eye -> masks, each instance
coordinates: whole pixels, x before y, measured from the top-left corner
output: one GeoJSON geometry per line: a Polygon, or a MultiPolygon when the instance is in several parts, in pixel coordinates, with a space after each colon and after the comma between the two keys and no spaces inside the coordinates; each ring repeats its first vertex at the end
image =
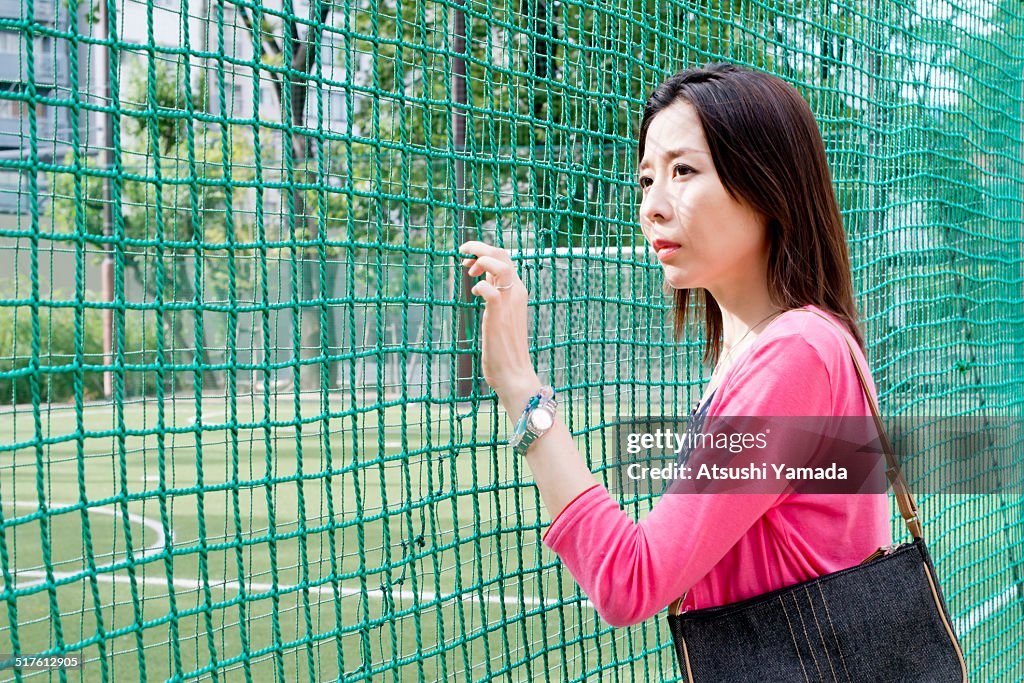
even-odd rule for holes
{"type": "Polygon", "coordinates": [[[639,179],[639,184],[641,189],[645,189],[653,183],[653,179],[648,176],[641,176],[639,179]]]}
{"type": "Polygon", "coordinates": [[[674,166],[673,171],[679,175],[688,175],[694,172],[692,168],[684,164],[678,164],[674,166]]]}

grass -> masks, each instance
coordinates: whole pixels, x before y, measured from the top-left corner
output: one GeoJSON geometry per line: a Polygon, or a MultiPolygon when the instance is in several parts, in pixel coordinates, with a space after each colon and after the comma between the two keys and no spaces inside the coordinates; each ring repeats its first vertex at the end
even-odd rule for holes
{"type": "MultiPolygon", "coordinates": [[[[349,419],[333,418],[326,437],[317,424],[264,430],[215,428],[198,438],[192,426],[193,401],[165,405],[162,488],[157,436],[144,433],[159,425],[153,402],[125,405],[121,418],[132,435],[83,438],[80,459],[76,430],[74,408],[52,408],[43,415],[42,437],[57,442],[42,448],[42,468],[31,445],[8,452],[0,469],[0,495],[7,524],[5,540],[22,595],[7,602],[16,609],[17,636],[22,653],[53,649],[58,623],[66,649],[81,651],[87,664],[70,678],[126,680],[200,677],[239,680],[283,676],[285,680],[477,680],[578,679],[599,668],[616,668],[637,679],[672,677],[675,665],[664,626],[657,625],[614,632],[600,622],[539,538],[547,522],[535,491],[495,441],[492,421],[485,416],[474,433],[466,423],[461,440],[480,444],[453,452],[447,410],[434,408],[434,417],[399,406],[349,419]],[[40,484],[50,510],[46,529],[33,517],[40,484]],[[43,589],[47,565],[70,582],[52,590],[43,589]],[[82,511],[73,505],[82,496],[90,502],[87,543],[82,511]],[[126,565],[128,536],[133,550],[135,586],[126,565]],[[406,450],[402,451],[402,412],[407,413],[406,450]],[[102,654],[95,640],[101,624],[105,637],[102,654]],[[50,561],[44,560],[42,537],[49,539],[50,561]],[[425,445],[431,439],[430,452],[402,455],[425,445]],[[172,555],[163,552],[169,531],[172,555]]],[[[0,418],[0,443],[32,443],[34,426],[30,408],[0,418]]],[[[117,415],[103,405],[85,409],[85,427],[92,432],[116,431],[117,415]]],[[[203,425],[229,422],[222,400],[203,404],[203,425]]],[[[12,649],[11,612],[0,602],[0,649],[12,649]]],[[[271,406],[272,420],[295,423],[292,400],[271,406]]],[[[240,421],[260,422],[262,405],[239,404],[240,421]]],[[[316,414],[317,404],[302,404],[299,415],[316,414]]]]}
{"type": "MultiPolygon", "coordinates": [[[[48,444],[37,450],[32,410],[26,406],[0,416],[0,494],[8,572],[17,576],[18,595],[0,601],[0,651],[12,651],[15,636],[23,653],[53,650],[59,633],[66,650],[81,652],[86,662],[69,680],[210,679],[257,680],[585,680],[602,673],[613,680],[669,680],[677,676],[669,635],[661,618],[627,630],[604,626],[540,538],[548,521],[527,475],[501,445],[505,424],[486,411],[458,426],[445,407],[403,404],[359,414],[332,417],[324,433],[317,403],[295,403],[290,397],[268,407],[238,399],[235,431],[224,400],[203,401],[201,434],[196,426],[194,400],[166,403],[162,425],[154,402],[88,406],[82,414],[87,435],[78,439],[74,406],[44,406],[39,433],[48,444]],[[37,516],[40,489],[50,512],[37,516]],[[268,430],[250,425],[270,419],[278,425],[268,430]],[[82,498],[90,502],[88,514],[75,504],[82,498]],[[56,587],[47,580],[47,567],[55,573],[56,587]]],[[[990,495],[923,498],[928,539],[973,672],[972,681],[1021,678],[1023,608],[1013,593],[1007,547],[1021,547],[1020,505],[990,495]]],[[[48,672],[25,672],[30,679],[51,678],[48,672]]]]}

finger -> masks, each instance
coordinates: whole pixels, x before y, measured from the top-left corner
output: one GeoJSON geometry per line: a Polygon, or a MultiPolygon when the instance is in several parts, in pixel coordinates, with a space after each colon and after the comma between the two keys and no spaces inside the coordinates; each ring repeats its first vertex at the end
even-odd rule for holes
{"type": "Polygon", "coordinates": [[[485,280],[481,280],[472,287],[471,291],[474,295],[482,297],[487,305],[488,304],[499,299],[500,297],[500,292],[495,289],[493,285],[485,280]]]}
{"type": "Polygon", "coordinates": [[[469,269],[469,274],[473,276],[484,274],[490,274],[499,285],[505,285],[515,281],[517,277],[515,270],[511,263],[503,261],[491,256],[480,256],[469,269]]]}
{"type": "Polygon", "coordinates": [[[511,256],[507,250],[502,248],[478,241],[473,240],[463,243],[460,247],[460,251],[472,257],[488,256],[511,263],[511,256]]]}

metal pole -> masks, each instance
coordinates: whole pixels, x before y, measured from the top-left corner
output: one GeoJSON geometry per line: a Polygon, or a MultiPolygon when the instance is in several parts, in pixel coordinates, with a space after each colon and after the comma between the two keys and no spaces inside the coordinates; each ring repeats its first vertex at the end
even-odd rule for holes
{"type": "MultiPolygon", "coordinates": [[[[471,237],[465,226],[465,172],[464,163],[460,156],[466,148],[466,104],[467,72],[465,56],[467,49],[466,21],[464,10],[455,7],[452,17],[453,73],[453,97],[452,120],[455,152],[456,198],[457,203],[456,218],[456,233],[458,245],[471,237]]],[[[469,327],[470,311],[464,310],[458,314],[457,348],[459,353],[457,360],[456,398],[466,398],[472,395],[475,379],[475,354],[471,354],[472,346],[469,327]]],[[[472,300],[472,282],[466,268],[459,268],[459,301],[468,302],[472,300]]]]}
{"type": "MultiPolygon", "coordinates": [[[[103,374],[103,389],[104,397],[108,398],[112,396],[113,386],[111,367],[113,360],[113,309],[110,305],[114,299],[114,264],[111,241],[107,239],[102,248],[107,252],[101,266],[102,301],[109,305],[103,309],[103,364],[106,368],[103,374]]],[[[100,91],[101,102],[110,106],[112,102],[111,91],[111,48],[108,44],[100,49],[101,86],[100,91]]],[[[99,157],[100,167],[109,172],[112,165],[113,145],[113,113],[107,113],[105,117],[104,134],[99,157]]],[[[106,239],[113,235],[112,178],[108,177],[103,185],[104,203],[103,234],[106,239]]],[[[100,26],[104,41],[110,41],[110,18],[106,0],[99,0],[100,26]]]]}

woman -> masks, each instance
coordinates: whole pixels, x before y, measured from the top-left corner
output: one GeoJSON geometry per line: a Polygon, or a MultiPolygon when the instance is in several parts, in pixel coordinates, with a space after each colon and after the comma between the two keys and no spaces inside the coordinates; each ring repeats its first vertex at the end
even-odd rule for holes
{"type": "MultiPolygon", "coordinates": [[[[853,299],[849,256],[821,137],[809,107],[796,90],[774,76],[731,65],[717,64],[680,72],[656,89],[645,107],[639,134],[640,223],[646,240],[657,253],[668,286],[675,290],[675,330],[679,336],[691,296],[695,296],[706,326],[705,359],[716,364],[699,408],[709,416],[807,416],[872,414],[846,344],[851,340],[862,368],[867,367],[853,299]]],[[[621,627],[648,619],[683,594],[682,611],[730,603],[855,565],[891,540],[888,502],[885,493],[830,495],[784,493],[663,495],[643,522],[630,519],[588,469],[564,424],[556,418],[552,427],[530,444],[525,456],[545,505],[555,519],[544,536],[608,624],[621,627]]],[[[531,364],[527,336],[527,294],[507,251],[473,240],[462,245],[470,275],[487,274],[471,291],[485,300],[482,334],[483,372],[511,419],[516,421],[543,384],[531,364]]]]}

